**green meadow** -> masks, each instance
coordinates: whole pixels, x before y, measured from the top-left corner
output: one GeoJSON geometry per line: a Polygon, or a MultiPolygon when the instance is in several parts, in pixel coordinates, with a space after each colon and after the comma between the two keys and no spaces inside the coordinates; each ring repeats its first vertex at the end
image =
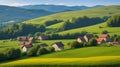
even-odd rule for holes
{"type": "Polygon", "coordinates": [[[89,33],[97,34],[101,34],[103,30],[104,32],[104,30],[109,31],[107,32],[111,35],[115,35],[114,34],[120,35],[120,27],[108,27],[106,26],[106,22],[103,23],[94,25],[80,28],[73,29],[65,31],[59,32],[59,34],[64,34],[68,33],[71,34],[79,32],[79,33],[83,31],[85,31],[89,33]],[[100,25],[102,28],[99,28],[100,25]]]}
{"type": "Polygon", "coordinates": [[[29,58],[23,59],[19,59],[14,61],[3,63],[0,64],[0,67],[27,67],[25,66],[29,67],[27,66],[31,67],[36,66],[34,67],[44,66],[42,67],[51,66],[57,67],[56,66],[60,67],[60,65],[64,65],[63,66],[66,67],[65,65],[72,65],[69,67],[73,66],[77,66],[76,65],[84,67],[90,66],[93,67],[91,66],[99,67],[106,66],[104,67],[108,66],[112,67],[120,65],[120,47],[116,47],[115,46],[111,47],[92,47],[82,48],[69,50],[58,52],[53,53],[39,56],[29,58]]]}

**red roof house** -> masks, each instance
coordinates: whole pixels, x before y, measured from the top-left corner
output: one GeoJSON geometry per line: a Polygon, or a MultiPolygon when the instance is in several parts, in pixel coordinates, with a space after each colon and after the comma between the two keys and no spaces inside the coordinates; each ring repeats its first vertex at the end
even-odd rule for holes
{"type": "Polygon", "coordinates": [[[101,38],[102,38],[107,42],[111,41],[110,40],[110,36],[107,34],[102,34],[98,37],[101,38]]]}
{"type": "Polygon", "coordinates": [[[99,45],[100,44],[106,43],[104,42],[106,41],[102,38],[98,38],[96,39],[99,45]]]}

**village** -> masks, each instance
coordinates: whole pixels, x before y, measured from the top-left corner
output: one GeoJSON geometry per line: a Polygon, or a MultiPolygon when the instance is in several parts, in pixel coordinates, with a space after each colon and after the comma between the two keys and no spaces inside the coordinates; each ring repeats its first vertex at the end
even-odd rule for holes
{"type": "MultiPolygon", "coordinates": [[[[82,36],[84,37],[80,36],[77,38],[76,39],[77,42],[80,43],[87,43],[92,39],[94,38],[97,42],[98,45],[104,44],[115,45],[119,46],[120,44],[120,42],[115,41],[111,38],[109,34],[100,34],[100,36],[96,38],[91,34],[85,34],[87,35],[82,36]]],[[[23,52],[27,52],[32,46],[33,48],[33,42],[34,44],[35,40],[43,41],[44,40],[49,40],[47,36],[42,34],[43,35],[41,35],[37,38],[33,37],[21,36],[17,37],[18,42],[19,40],[19,45],[21,48],[23,52]]],[[[56,42],[51,45],[51,47],[52,47],[56,50],[54,51],[59,51],[63,50],[65,45],[61,42],[56,42]]],[[[40,45],[39,43],[40,47],[47,48],[48,46],[48,44],[44,43],[41,44],[40,45]]]]}

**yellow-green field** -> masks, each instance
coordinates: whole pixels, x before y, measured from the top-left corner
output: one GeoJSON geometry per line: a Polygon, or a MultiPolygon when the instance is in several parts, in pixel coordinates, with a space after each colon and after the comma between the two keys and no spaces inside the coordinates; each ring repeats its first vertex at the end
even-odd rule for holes
{"type": "Polygon", "coordinates": [[[0,67],[18,67],[16,66],[20,67],[24,67],[26,66],[29,67],[27,66],[31,67],[35,67],[33,66],[38,67],[41,65],[74,65],[72,66],[76,65],[83,66],[87,66],[102,65],[120,65],[120,56],[96,56],[98,57],[94,57],[80,58],[31,58],[20,60],[10,62],[6,63],[2,63],[1,62],[0,67]]]}
{"type": "Polygon", "coordinates": [[[98,67],[103,65],[111,67],[111,66],[115,67],[117,64],[117,66],[119,65],[120,67],[120,47],[113,46],[109,47],[97,46],[99,47],[91,47],[83,48],[75,49],[67,50],[59,52],[56,52],[52,53],[39,56],[33,57],[31,57],[23,58],[11,61],[4,62],[0,64],[0,67],[27,67],[25,66],[30,67],[38,67],[42,65],[43,65],[43,67],[47,66],[48,67],[48,66],[53,67],[53,66],[56,67],[56,66],[53,65],[58,65],[60,67],[59,65],[72,65],[70,66],[78,65],[78,67],[81,66],[85,67],[88,66],[96,66],[98,67]]]}

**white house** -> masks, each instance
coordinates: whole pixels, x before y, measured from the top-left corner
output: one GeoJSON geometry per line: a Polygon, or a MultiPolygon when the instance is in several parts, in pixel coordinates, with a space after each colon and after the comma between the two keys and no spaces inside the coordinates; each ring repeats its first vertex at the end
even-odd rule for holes
{"type": "Polygon", "coordinates": [[[52,46],[55,50],[56,51],[60,51],[65,48],[64,47],[64,46],[62,42],[57,42],[52,45],[52,46]]]}

